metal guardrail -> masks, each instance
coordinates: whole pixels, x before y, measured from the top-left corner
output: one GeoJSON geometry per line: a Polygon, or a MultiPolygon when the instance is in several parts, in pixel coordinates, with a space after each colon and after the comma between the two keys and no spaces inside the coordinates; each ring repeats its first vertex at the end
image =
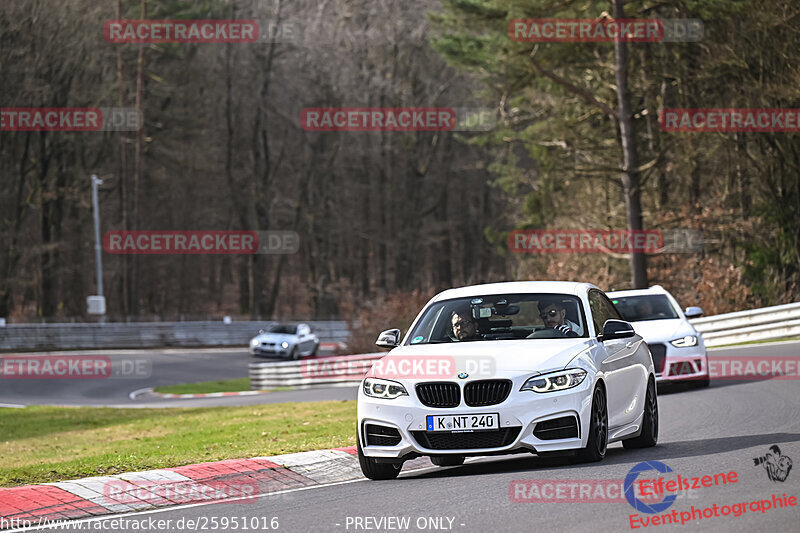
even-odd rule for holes
{"type": "Polygon", "coordinates": [[[303,359],[298,361],[250,363],[249,371],[251,390],[262,390],[288,386],[298,388],[308,388],[318,386],[352,386],[359,382],[372,367],[373,362],[383,357],[387,353],[373,353],[357,355],[303,359]]]}
{"type": "MultiPolygon", "coordinates": [[[[224,346],[246,346],[251,338],[258,334],[258,330],[276,322],[267,321],[221,322],[181,322],[66,324],[13,324],[0,327],[0,351],[32,351],[86,349],[146,348],[224,346]]],[[[321,342],[330,343],[346,342],[349,336],[348,324],[344,321],[312,321],[308,323],[321,342]]]]}
{"type": "Polygon", "coordinates": [[[795,336],[800,336],[800,302],[782,305],[736,312],[706,317],[690,320],[693,326],[702,334],[706,347],[712,347],[750,341],[779,339],[795,336]]]}

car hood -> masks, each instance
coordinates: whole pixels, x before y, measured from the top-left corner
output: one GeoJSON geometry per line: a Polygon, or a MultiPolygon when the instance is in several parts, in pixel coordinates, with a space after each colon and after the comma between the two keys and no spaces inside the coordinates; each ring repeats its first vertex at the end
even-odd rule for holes
{"type": "Polygon", "coordinates": [[[454,358],[457,368],[461,370],[468,360],[473,363],[489,361],[496,374],[503,375],[518,372],[524,373],[549,371],[564,368],[574,357],[594,344],[595,340],[587,338],[579,339],[534,339],[468,342],[403,346],[394,349],[382,359],[383,364],[375,367],[377,377],[392,377],[381,369],[397,368],[397,363],[404,359],[411,361],[429,357],[443,359],[449,357],[454,358]]]}
{"type": "Polygon", "coordinates": [[[644,338],[647,343],[657,342],[666,342],[688,335],[696,335],[697,333],[690,324],[680,319],[665,319],[661,320],[653,320],[632,322],[635,332],[644,338]]]}
{"type": "Polygon", "coordinates": [[[255,337],[260,342],[264,342],[279,343],[284,342],[294,343],[298,339],[297,335],[287,334],[273,333],[269,333],[260,334],[255,337]]]}

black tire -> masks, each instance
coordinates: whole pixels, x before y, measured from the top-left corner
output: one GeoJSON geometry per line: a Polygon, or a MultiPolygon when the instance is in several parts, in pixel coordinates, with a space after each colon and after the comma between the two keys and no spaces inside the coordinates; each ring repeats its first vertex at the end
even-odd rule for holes
{"type": "Polygon", "coordinates": [[[593,462],[600,461],[605,457],[608,441],[608,420],[606,394],[602,386],[596,386],[593,397],[591,411],[591,418],[588,441],[586,447],[576,451],[573,461],[578,463],[593,462]]]}
{"type": "Polygon", "coordinates": [[[636,437],[622,440],[623,447],[626,449],[635,449],[651,447],[655,446],[658,438],[659,421],[656,386],[652,378],[648,383],[644,409],[644,414],[641,433],[636,437]]]}
{"type": "Polygon", "coordinates": [[[292,351],[290,353],[290,359],[292,360],[296,360],[300,359],[299,352],[297,346],[293,346],[292,351]]]}
{"type": "Polygon", "coordinates": [[[360,442],[360,437],[357,436],[357,450],[360,467],[364,476],[369,479],[374,480],[389,480],[397,478],[402,468],[402,462],[398,463],[378,463],[375,459],[364,455],[360,442]]]}
{"type": "Polygon", "coordinates": [[[459,466],[463,464],[465,460],[465,456],[461,455],[442,455],[438,456],[431,456],[430,459],[433,465],[445,467],[448,466],[459,466]]]}

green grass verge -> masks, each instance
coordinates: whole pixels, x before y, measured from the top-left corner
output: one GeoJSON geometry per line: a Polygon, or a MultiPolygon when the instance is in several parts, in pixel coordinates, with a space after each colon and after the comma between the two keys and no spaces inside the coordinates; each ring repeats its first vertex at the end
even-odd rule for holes
{"type": "Polygon", "coordinates": [[[155,387],[154,392],[177,394],[193,394],[223,392],[234,392],[250,390],[250,382],[249,377],[242,378],[203,382],[155,387]]]}
{"type": "Polygon", "coordinates": [[[356,401],[329,401],[232,407],[138,409],[34,406],[21,409],[0,409],[0,486],[5,487],[192,464],[200,462],[278,454],[355,445],[356,401]]]}

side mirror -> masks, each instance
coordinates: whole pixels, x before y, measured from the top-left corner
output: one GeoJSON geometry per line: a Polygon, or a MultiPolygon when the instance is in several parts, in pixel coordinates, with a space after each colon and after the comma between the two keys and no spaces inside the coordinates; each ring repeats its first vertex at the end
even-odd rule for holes
{"type": "Polygon", "coordinates": [[[376,346],[383,348],[393,348],[399,346],[401,331],[398,329],[390,329],[382,332],[379,336],[376,342],[376,346]]]}
{"type": "Polygon", "coordinates": [[[691,306],[686,308],[684,313],[687,318],[697,318],[701,317],[704,313],[702,308],[695,306],[691,306]]]}
{"type": "Polygon", "coordinates": [[[605,322],[603,329],[602,337],[601,341],[604,342],[610,340],[627,338],[632,337],[636,334],[631,324],[622,320],[610,319],[605,322]]]}

